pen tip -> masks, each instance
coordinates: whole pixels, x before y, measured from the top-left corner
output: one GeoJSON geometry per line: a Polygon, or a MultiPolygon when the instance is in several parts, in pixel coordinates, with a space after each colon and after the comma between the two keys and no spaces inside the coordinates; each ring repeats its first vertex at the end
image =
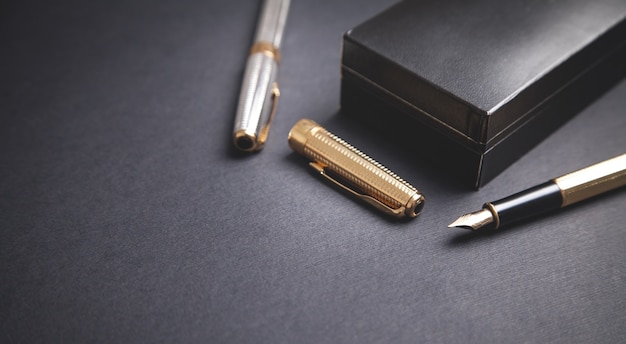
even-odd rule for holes
{"type": "Polygon", "coordinates": [[[481,209],[481,210],[471,213],[463,215],[449,225],[448,224],[448,228],[454,228],[452,227],[463,228],[473,230],[477,230],[494,222],[492,213],[486,209],[481,209]]]}
{"type": "Polygon", "coordinates": [[[466,215],[463,215],[456,220],[450,224],[449,223],[448,228],[463,228],[467,229],[474,230],[467,222],[467,218],[469,214],[464,214],[466,215]]]}

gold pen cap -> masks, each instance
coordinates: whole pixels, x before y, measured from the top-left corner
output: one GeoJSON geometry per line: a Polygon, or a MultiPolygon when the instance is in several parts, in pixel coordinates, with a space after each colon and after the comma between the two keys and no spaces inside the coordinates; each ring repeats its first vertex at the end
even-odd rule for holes
{"type": "Polygon", "coordinates": [[[363,200],[381,210],[396,217],[416,217],[422,209],[425,201],[424,196],[414,187],[368,156],[311,120],[307,119],[302,119],[294,125],[289,134],[288,141],[291,148],[296,152],[311,160],[310,165],[318,171],[324,177],[363,200]]]}

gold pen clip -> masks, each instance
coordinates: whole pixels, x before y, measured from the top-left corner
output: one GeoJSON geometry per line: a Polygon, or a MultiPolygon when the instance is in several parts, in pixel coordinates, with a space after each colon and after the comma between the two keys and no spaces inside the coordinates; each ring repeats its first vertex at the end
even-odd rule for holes
{"type": "Polygon", "coordinates": [[[317,162],[310,162],[309,165],[322,175],[322,176],[336,185],[380,210],[384,212],[397,217],[402,216],[405,210],[403,206],[397,209],[392,208],[373,197],[363,193],[343,183],[339,179],[334,178],[325,171],[325,166],[317,162]]]}
{"type": "Polygon", "coordinates": [[[260,131],[259,134],[256,150],[261,149],[265,143],[267,139],[271,123],[275,115],[277,107],[278,99],[280,97],[280,93],[278,85],[275,81],[272,86],[272,107],[268,119],[266,123],[260,131]]]}

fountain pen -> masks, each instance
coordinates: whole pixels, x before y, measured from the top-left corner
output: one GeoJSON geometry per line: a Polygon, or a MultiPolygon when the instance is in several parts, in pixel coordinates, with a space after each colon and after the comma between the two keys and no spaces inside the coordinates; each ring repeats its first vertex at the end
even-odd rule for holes
{"type": "Polygon", "coordinates": [[[567,174],[497,201],[484,203],[482,210],[463,215],[447,227],[458,227],[473,230],[489,227],[496,229],[513,222],[546,212],[558,209],[620,187],[626,185],[626,153],[616,157],[567,174]]]}
{"type": "Polygon", "coordinates": [[[278,66],[280,59],[280,46],[289,6],[290,0],[264,0],[262,9],[257,26],[255,41],[250,50],[248,57],[237,110],[233,132],[234,145],[241,151],[252,152],[261,150],[265,143],[269,132],[269,128],[275,113],[278,98],[280,94],[278,86],[276,82],[278,66]]]}

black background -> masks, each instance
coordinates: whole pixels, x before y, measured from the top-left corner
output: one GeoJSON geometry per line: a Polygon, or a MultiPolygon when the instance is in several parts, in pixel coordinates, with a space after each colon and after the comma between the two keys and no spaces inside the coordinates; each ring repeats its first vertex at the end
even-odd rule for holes
{"type": "Polygon", "coordinates": [[[621,82],[482,189],[470,191],[356,121],[339,114],[341,34],[393,4],[393,0],[293,1],[283,42],[279,81],[282,96],[266,148],[258,154],[241,155],[231,147],[231,133],[246,57],[254,35],[259,3],[243,1],[108,1],[4,2],[0,7],[0,342],[238,342],[261,343],[294,342],[619,342],[626,338],[626,194],[623,189],[498,232],[473,233],[445,227],[460,215],[506,195],[626,151],[626,82],[621,82]],[[394,221],[328,186],[309,171],[306,160],[291,152],[285,140],[290,127],[303,116],[313,119],[399,174],[427,195],[423,215],[411,221],[394,221]]]}

